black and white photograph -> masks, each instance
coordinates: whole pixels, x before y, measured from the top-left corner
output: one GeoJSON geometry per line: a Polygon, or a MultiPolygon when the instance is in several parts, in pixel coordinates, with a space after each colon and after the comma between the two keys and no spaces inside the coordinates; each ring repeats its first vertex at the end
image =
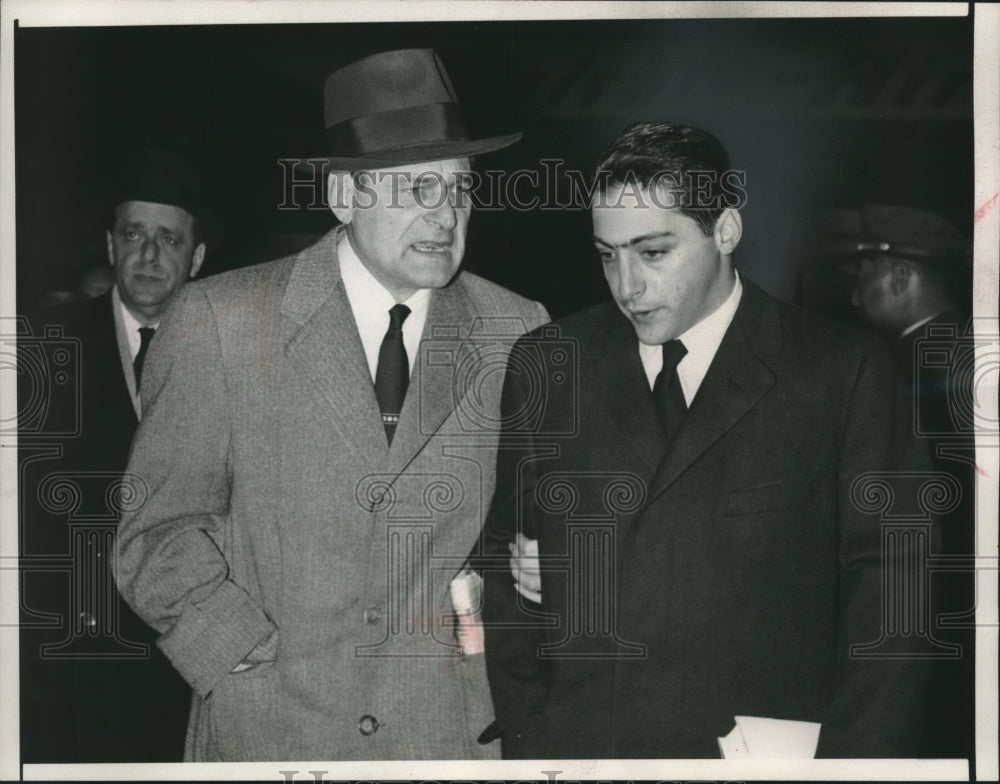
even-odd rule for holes
{"type": "Polygon", "coordinates": [[[3,0],[0,15],[0,771],[5,780],[814,780],[995,780],[998,774],[997,614],[1000,334],[1000,12],[979,3],[369,2],[3,0]]]}

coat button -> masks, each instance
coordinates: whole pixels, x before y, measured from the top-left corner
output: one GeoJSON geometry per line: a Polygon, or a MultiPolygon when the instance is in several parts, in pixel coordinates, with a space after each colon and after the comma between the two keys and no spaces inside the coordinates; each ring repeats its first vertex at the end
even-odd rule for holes
{"type": "Polygon", "coordinates": [[[375,606],[366,608],[365,613],[365,620],[371,624],[377,623],[381,618],[381,613],[379,608],[375,606]]]}
{"type": "Polygon", "coordinates": [[[379,729],[379,724],[375,717],[369,715],[365,715],[360,718],[358,726],[362,735],[369,736],[375,733],[379,729]]]}

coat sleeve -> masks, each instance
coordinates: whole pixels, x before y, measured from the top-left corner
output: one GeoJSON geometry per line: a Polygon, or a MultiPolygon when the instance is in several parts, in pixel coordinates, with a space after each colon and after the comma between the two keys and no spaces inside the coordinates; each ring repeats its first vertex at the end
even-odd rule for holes
{"type": "Polygon", "coordinates": [[[484,600],[483,611],[486,663],[496,720],[480,737],[482,743],[502,736],[504,757],[524,757],[533,755],[517,751],[521,742],[531,742],[533,733],[528,729],[533,717],[542,712],[548,690],[549,668],[537,656],[538,646],[544,639],[537,617],[538,607],[516,593],[508,561],[510,554],[508,547],[519,531],[531,538],[537,538],[531,500],[537,480],[532,460],[524,460],[538,447],[537,428],[511,430],[512,415],[524,410],[525,401],[531,399],[530,380],[545,376],[511,370],[539,360],[527,348],[523,337],[512,349],[501,398],[501,416],[504,423],[498,452],[496,489],[484,529],[484,553],[491,566],[484,570],[484,600]]]}
{"type": "Polygon", "coordinates": [[[160,327],[148,354],[143,381],[143,417],[131,451],[127,474],[136,485],[132,508],[124,512],[119,525],[115,558],[116,581],[124,598],[143,619],[161,633],[157,644],[198,694],[204,696],[264,638],[274,630],[274,625],[247,592],[230,579],[228,562],[219,545],[228,516],[231,481],[231,428],[220,333],[210,302],[197,284],[183,288],[160,327]]]}
{"type": "Polygon", "coordinates": [[[891,565],[883,564],[883,510],[877,497],[884,492],[896,515],[904,508],[917,509],[916,489],[931,468],[928,451],[914,435],[911,402],[899,394],[892,359],[883,343],[872,338],[859,367],[848,406],[840,455],[840,508],[838,566],[838,612],[835,672],[831,706],[823,722],[817,756],[883,758],[916,756],[922,720],[929,663],[920,637],[883,628],[887,610],[893,607],[889,597],[896,591],[908,592],[907,600],[920,602],[902,564],[918,564],[921,549],[927,554],[937,533],[922,541],[918,536],[898,539],[899,550],[891,565]],[[863,499],[860,482],[877,479],[880,489],[867,499],[863,499]]]}

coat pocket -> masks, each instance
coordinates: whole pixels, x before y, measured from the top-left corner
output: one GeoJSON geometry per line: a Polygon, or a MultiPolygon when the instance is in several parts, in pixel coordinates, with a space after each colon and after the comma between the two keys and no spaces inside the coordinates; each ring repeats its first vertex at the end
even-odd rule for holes
{"type": "Polygon", "coordinates": [[[818,493],[818,474],[812,473],[804,475],[791,477],[743,489],[732,490],[728,493],[725,510],[726,516],[741,516],[807,506],[814,501],[818,493]]]}
{"type": "Polygon", "coordinates": [[[257,761],[281,758],[280,738],[281,734],[277,719],[278,712],[280,675],[276,662],[262,663],[242,672],[228,674],[214,689],[208,700],[211,743],[218,758],[227,761],[257,761]]]}

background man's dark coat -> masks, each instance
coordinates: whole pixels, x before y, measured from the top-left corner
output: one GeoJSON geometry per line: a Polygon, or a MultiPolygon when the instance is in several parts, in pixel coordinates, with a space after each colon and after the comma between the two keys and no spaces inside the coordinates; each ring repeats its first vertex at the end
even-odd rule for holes
{"type": "MultiPolygon", "coordinates": [[[[975,551],[975,452],[974,423],[968,415],[973,398],[972,377],[974,342],[965,338],[969,317],[954,309],[936,315],[926,324],[890,344],[900,369],[904,399],[917,405],[918,431],[929,447],[935,470],[949,475],[959,482],[962,495],[959,506],[940,519],[940,554],[955,557],[971,556],[975,551]]],[[[928,717],[920,750],[928,757],[973,757],[975,752],[975,636],[974,623],[975,595],[974,572],[940,571],[931,576],[936,612],[953,616],[947,622],[932,624],[937,638],[948,644],[962,646],[955,658],[940,658],[932,664],[928,717]]]]}
{"type": "MultiPolygon", "coordinates": [[[[46,419],[49,430],[78,426],[78,434],[64,437],[22,437],[22,469],[21,551],[27,558],[23,564],[22,623],[20,637],[22,761],[29,762],[112,762],[181,761],[191,691],[153,642],[157,636],[120,598],[107,569],[110,552],[105,552],[100,541],[87,538],[83,550],[93,569],[99,592],[107,590],[107,601],[96,603],[86,619],[80,619],[73,600],[74,584],[84,572],[79,560],[75,572],[68,571],[74,536],[94,527],[82,522],[82,529],[71,525],[68,518],[118,522],[107,493],[124,471],[137,420],[124,375],[115,330],[111,293],[98,298],[40,312],[32,319],[34,336],[42,335],[47,325],[61,327],[63,339],[78,347],[78,396],[54,397],[46,419]],[[71,511],[55,512],[38,499],[39,492],[52,496],[45,479],[64,472],[79,490],[79,501],[71,511]],[[110,614],[118,613],[119,644],[101,631],[110,614]],[[38,569],[42,557],[62,562],[61,570],[38,569]],[[39,613],[50,613],[53,625],[38,627],[39,613]],[[42,646],[60,646],[43,656],[42,646]],[[115,654],[125,658],[95,658],[115,654]]],[[[18,395],[32,394],[25,376],[18,395]]]]}

